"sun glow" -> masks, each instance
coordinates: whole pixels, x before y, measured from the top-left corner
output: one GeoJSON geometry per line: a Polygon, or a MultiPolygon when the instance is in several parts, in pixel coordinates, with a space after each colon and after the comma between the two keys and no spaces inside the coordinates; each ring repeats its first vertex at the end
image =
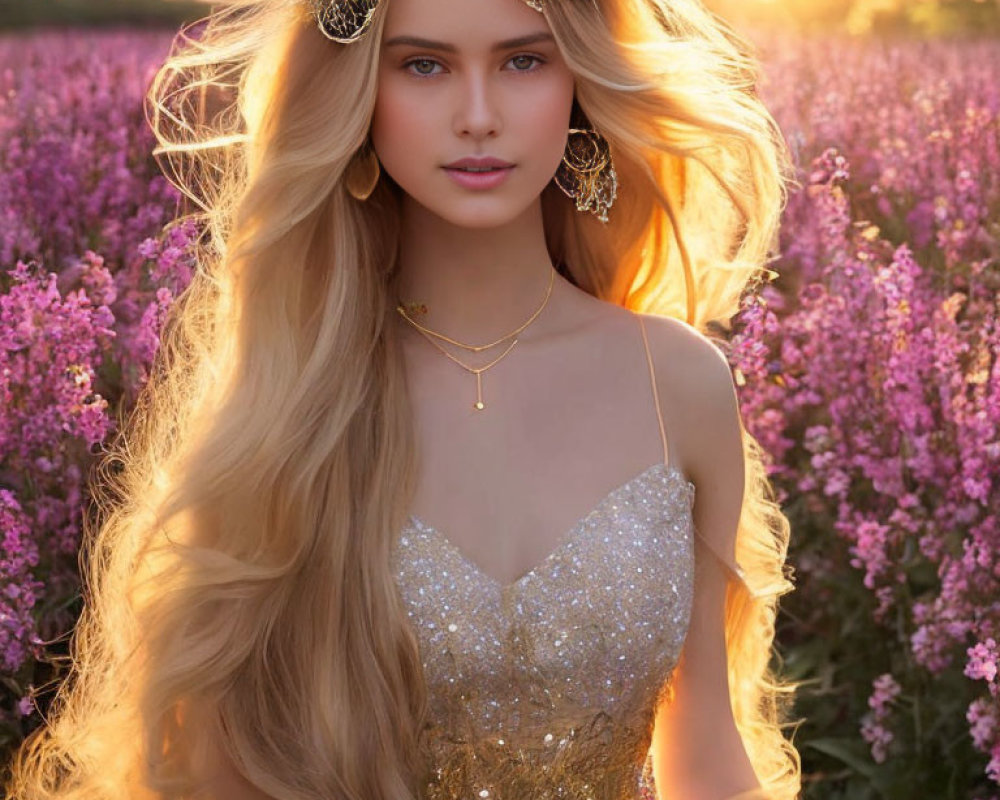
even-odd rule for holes
{"type": "Polygon", "coordinates": [[[837,30],[854,35],[888,32],[906,32],[934,35],[965,31],[1000,33],[1000,0],[974,0],[970,3],[957,0],[705,0],[707,7],[733,24],[791,25],[798,28],[827,32],[837,30]]]}

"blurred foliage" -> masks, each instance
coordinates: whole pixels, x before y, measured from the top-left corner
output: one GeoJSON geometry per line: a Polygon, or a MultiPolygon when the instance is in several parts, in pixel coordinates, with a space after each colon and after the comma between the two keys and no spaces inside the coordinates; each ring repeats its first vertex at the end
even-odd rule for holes
{"type": "Polygon", "coordinates": [[[747,24],[784,25],[809,32],[824,33],[836,30],[856,35],[871,34],[907,34],[931,37],[970,34],[1000,35],[1000,0],[705,0],[706,6],[736,25],[747,24]]]}
{"type": "Polygon", "coordinates": [[[44,26],[62,26],[124,24],[158,26],[175,26],[184,21],[191,21],[206,16],[210,9],[210,4],[191,0],[0,0],[0,28],[14,28],[44,26]]]}

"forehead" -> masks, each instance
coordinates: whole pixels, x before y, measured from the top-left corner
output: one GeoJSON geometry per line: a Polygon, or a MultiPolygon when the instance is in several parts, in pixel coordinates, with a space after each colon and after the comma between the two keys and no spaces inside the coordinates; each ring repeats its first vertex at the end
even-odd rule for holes
{"type": "Polygon", "coordinates": [[[388,0],[383,38],[383,43],[396,36],[413,36],[451,43],[460,48],[468,47],[488,46],[499,40],[550,30],[543,15],[521,0],[388,0]]]}

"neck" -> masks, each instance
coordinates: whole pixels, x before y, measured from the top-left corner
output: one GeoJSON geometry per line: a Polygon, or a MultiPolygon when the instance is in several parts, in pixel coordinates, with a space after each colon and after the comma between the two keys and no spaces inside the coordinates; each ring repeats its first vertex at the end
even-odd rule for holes
{"type": "MultiPolygon", "coordinates": [[[[536,203],[517,219],[499,227],[481,228],[454,225],[431,213],[415,202],[406,201],[402,214],[398,300],[427,306],[426,314],[407,309],[408,316],[422,325],[468,344],[487,343],[507,334],[525,322],[543,304],[553,268],[545,243],[540,203],[536,203]]],[[[555,275],[553,287],[547,306],[518,338],[526,341],[544,334],[547,325],[545,317],[554,301],[562,279],[555,275]]],[[[419,337],[419,333],[400,317],[399,322],[419,337]]]]}

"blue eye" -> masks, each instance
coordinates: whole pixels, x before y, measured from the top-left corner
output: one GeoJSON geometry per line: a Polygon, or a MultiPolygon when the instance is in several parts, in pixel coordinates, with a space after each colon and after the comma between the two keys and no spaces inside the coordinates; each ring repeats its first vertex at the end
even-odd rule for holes
{"type": "MultiPolygon", "coordinates": [[[[412,65],[420,64],[441,66],[439,62],[433,59],[427,58],[415,58],[404,63],[402,67],[412,75],[424,78],[434,76],[439,73],[420,71],[421,70],[413,71],[409,69],[412,65]]],[[[540,65],[545,63],[544,60],[536,56],[528,54],[520,54],[509,59],[507,63],[513,62],[518,59],[528,59],[532,62],[536,62],[540,65]]],[[[515,69],[514,72],[534,72],[541,66],[525,69],[515,69]]]]}

